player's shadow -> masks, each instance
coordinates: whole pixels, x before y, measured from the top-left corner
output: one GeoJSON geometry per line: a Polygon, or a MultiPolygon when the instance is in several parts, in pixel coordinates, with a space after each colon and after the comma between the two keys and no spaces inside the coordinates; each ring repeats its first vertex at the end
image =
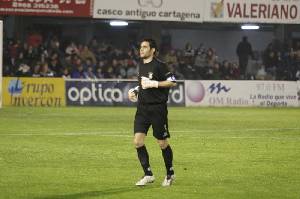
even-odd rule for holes
{"type": "Polygon", "coordinates": [[[132,187],[132,186],[130,187],[121,187],[110,189],[103,190],[99,191],[93,191],[78,193],[62,195],[56,195],[41,197],[36,197],[33,199],[77,199],[93,197],[106,196],[110,195],[119,194],[130,192],[140,191],[155,188],[154,186],[136,187],[132,187]]]}

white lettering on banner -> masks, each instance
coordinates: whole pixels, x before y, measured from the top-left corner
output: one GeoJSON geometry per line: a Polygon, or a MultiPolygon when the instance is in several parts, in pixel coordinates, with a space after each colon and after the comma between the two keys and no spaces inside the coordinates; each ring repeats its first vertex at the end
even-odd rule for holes
{"type": "Polygon", "coordinates": [[[179,104],[183,102],[184,98],[184,96],[183,85],[179,85],[178,89],[174,89],[170,90],[170,97],[169,101],[170,99],[174,102],[179,104]]]}
{"type": "Polygon", "coordinates": [[[72,101],[74,102],[79,101],[82,106],[85,102],[90,102],[88,101],[92,100],[96,102],[98,101],[105,102],[121,102],[123,101],[123,97],[122,92],[120,89],[116,88],[109,88],[103,89],[101,84],[98,84],[98,88],[97,89],[95,83],[90,84],[92,85],[91,89],[87,87],[83,87],[83,88],[79,90],[75,87],[71,87],[68,91],[68,98],[72,101]]]}
{"type": "MultiPolygon", "coordinates": [[[[54,2],[54,0],[12,0],[14,4],[15,3],[17,2],[22,3],[37,3],[48,4],[46,3],[53,4],[54,2]]],[[[61,4],[69,4],[73,1],[71,0],[60,0],[56,3],[61,4]]],[[[84,0],[75,0],[75,4],[84,4],[88,1],[84,0]]]]}
{"type": "Polygon", "coordinates": [[[53,1],[55,0],[11,0],[11,8],[0,8],[0,11],[15,12],[33,12],[37,13],[42,12],[51,13],[72,14],[75,12],[71,9],[69,10],[64,8],[60,8],[60,6],[68,5],[72,3],[76,5],[80,5],[81,6],[87,4],[87,0],[75,0],[75,2],[72,2],[72,0],[62,0],[55,2],[53,1]]]}

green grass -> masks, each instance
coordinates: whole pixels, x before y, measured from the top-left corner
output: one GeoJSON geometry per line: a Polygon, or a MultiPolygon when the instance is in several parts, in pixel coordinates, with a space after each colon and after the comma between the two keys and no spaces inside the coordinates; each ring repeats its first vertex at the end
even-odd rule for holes
{"type": "Polygon", "coordinates": [[[164,188],[160,186],[165,174],[161,152],[150,132],[146,140],[146,144],[149,152],[151,165],[157,180],[154,184],[141,188],[133,186],[137,179],[142,176],[142,171],[136,157],[136,152],[132,143],[132,127],[135,108],[6,108],[0,109],[0,199],[85,199],[108,198],[123,199],[144,198],[197,199],[201,198],[208,199],[296,199],[300,198],[300,109],[278,108],[269,109],[263,108],[169,108],[169,118],[171,137],[170,142],[174,152],[174,163],[177,180],[172,187],[164,188]]]}

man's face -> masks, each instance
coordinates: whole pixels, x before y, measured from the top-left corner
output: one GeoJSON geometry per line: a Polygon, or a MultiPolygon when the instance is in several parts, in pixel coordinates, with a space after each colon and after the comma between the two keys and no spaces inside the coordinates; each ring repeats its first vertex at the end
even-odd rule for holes
{"type": "Polygon", "coordinates": [[[149,42],[143,41],[140,46],[140,56],[142,59],[146,59],[152,56],[153,56],[155,49],[151,48],[153,49],[150,48],[149,42]]]}

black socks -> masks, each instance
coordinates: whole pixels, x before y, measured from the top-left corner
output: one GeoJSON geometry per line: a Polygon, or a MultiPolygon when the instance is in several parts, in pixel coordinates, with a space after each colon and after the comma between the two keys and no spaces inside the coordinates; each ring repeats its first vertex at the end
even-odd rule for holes
{"type": "Polygon", "coordinates": [[[171,148],[169,144],[165,149],[162,149],[162,155],[164,159],[165,164],[167,173],[167,175],[174,175],[173,164],[172,166],[173,157],[173,153],[171,148]]]}
{"type": "Polygon", "coordinates": [[[154,175],[153,174],[150,168],[149,160],[149,156],[146,148],[145,145],[144,146],[137,148],[136,148],[139,160],[144,171],[145,175],[150,176],[154,175]]]}
{"type": "MultiPolygon", "coordinates": [[[[151,170],[149,160],[149,156],[146,148],[145,145],[144,146],[137,148],[136,148],[139,160],[144,171],[145,175],[150,176],[154,175],[153,174],[151,170]]],[[[167,175],[174,175],[173,164],[172,165],[173,159],[173,153],[171,148],[169,145],[164,149],[162,149],[162,155],[164,160],[167,173],[167,175]]]]}

